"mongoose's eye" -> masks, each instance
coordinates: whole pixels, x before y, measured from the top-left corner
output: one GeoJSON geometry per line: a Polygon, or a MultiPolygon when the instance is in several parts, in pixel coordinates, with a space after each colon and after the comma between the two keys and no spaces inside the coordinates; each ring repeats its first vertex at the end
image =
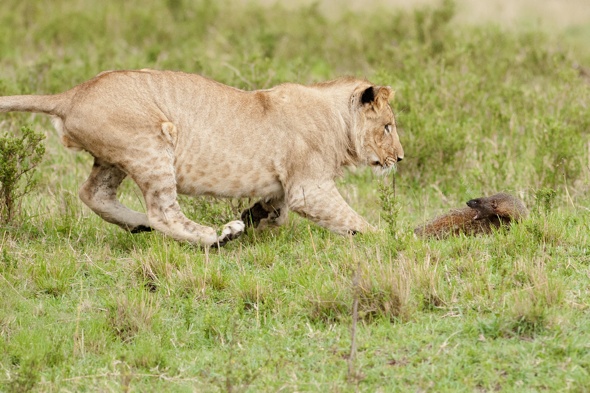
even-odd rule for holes
{"type": "Polygon", "coordinates": [[[389,134],[390,132],[391,134],[392,126],[391,124],[387,124],[386,126],[385,124],[385,133],[389,134]]]}

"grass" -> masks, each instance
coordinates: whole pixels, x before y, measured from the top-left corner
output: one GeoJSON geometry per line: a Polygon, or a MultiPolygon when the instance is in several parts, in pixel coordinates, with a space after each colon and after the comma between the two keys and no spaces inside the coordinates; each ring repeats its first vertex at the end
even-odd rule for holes
{"type": "MultiPolygon", "coordinates": [[[[45,158],[39,165],[39,186],[23,200],[23,216],[0,232],[0,391],[403,391],[587,391],[590,381],[588,268],[590,264],[590,86],[584,73],[590,53],[564,45],[562,37],[545,30],[507,30],[491,24],[468,26],[455,22],[453,2],[416,10],[377,9],[326,17],[313,5],[286,10],[281,6],[207,1],[91,2],[87,0],[43,2],[7,0],[0,4],[0,94],[60,92],[106,69],[149,67],[197,72],[242,89],[262,88],[286,81],[309,83],[351,73],[396,89],[395,109],[406,156],[394,180],[374,178],[370,171],[350,170],[339,183],[341,192],[356,209],[382,229],[381,233],[347,238],[336,236],[294,215],[283,228],[249,233],[220,250],[204,251],[154,233],[128,234],[94,216],[76,196],[93,163],[87,154],[72,154],[61,147],[48,119],[42,115],[6,114],[0,118],[1,132],[14,133],[25,125],[47,133],[45,158]],[[414,238],[412,229],[422,221],[476,197],[500,191],[521,195],[533,214],[521,224],[485,237],[424,241],[414,238]]],[[[235,218],[248,201],[225,201],[202,198],[182,198],[184,212],[200,222],[216,226],[235,218]]],[[[143,201],[136,186],[126,181],[120,195],[125,204],[141,210],[143,201]]]]}

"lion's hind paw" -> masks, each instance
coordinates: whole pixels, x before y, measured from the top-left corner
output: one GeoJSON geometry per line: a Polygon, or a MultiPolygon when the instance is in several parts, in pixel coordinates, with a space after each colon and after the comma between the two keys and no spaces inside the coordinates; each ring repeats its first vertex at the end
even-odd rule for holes
{"type": "Polygon", "coordinates": [[[212,246],[216,246],[220,247],[224,245],[229,241],[233,240],[239,237],[243,233],[245,229],[245,225],[243,221],[239,220],[235,220],[228,223],[224,225],[223,229],[220,236],[218,238],[217,242],[212,246]]]}

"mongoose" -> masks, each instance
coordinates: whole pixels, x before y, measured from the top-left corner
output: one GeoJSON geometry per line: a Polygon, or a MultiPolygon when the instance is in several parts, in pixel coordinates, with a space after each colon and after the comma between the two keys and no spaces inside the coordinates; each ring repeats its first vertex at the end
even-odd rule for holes
{"type": "Polygon", "coordinates": [[[507,225],[513,221],[517,222],[524,218],[528,215],[528,210],[521,200],[507,193],[499,193],[494,195],[470,200],[467,203],[467,207],[460,209],[454,209],[447,213],[421,225],[414,230],[415,234],[423,238],[433,237],[440,239],[459,234],[472,235],[491,233],[492,229],[507,225]]]}

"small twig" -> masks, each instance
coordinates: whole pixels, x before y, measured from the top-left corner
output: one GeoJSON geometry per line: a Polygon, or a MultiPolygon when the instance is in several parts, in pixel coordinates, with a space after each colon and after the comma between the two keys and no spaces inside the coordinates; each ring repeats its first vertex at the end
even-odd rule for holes
{"type": "MultiPolygon", "coordinates": [[[[319,260],[316,247],[314,241],[310,226],[309,224],[307,227],[310,238],[316,261],[320,261],[319,260]]],[[[321,264],[320,265],[321,267],[321,264]]],[[[323,271],[323,268],[322,269],[323,271]]]]}
{"type": "Polygon", "coordinates": [[[357,261],[357,267],[352,281],[353,293],[352,318],[351,329],[351,341],[350,352],[348,358],[348,380],[351,382],[358,379],[358,376],[354,368],[354,364],[357,352],[357,348],[356,335],[358,319],[359,287],[361,264],[360,260],[356,258],[356,257],[352,240],[352,236],[350,236],[350,240],[353,259],[357,261]]]}
{"type": "MultiPolygon", "coordinates": [[[[351,342],[350,351],[348,359],[348,379],[351,380],[355,377],[354,362],[356,355],[357,350],[356,337],[356,331],[358,319],[358,279],[358,268],[355,274],[355,278],[353,281],[353,287],[354,289],[352,314],[351,335],[351,342]]],[[[360,269],[360,261],[358,265],[360,269]]]]}
{"type": "Polygon", "coordinates": [[[439,355],[442,350],[448,346],[448,343],[451,338],[456,335],[460,333],[461,332],[460,330],[453,333],[446,338],[443,343],[439,346],[439,350],[437,351],[436,355],[439,355]]]}
{"type": "Polygon", "coordinates": [[[570,195],[567,185],[567,181],[566,177],[565,170],[563,171],[564,183],[564,187],[568,200],[571,204],[571,206],[575,208],[575,205],[573,200],[570,195]]]}
{"type": "Polygon", "coordinates": [[[80,321],[82,305],[83,297],[83,280],[81,277],[80,282],[80,294],[79,303],[77,308],[76,325],[74,334],[73,347],[73,357],[75,358],[78,351],[79,350],[81,355],[84,355],[84,344],[82,338],[82,346],[78,350],[79,340],[79,335],[80,321]]]}
{"type": "MultiPolygon", "coordinates": [[[[171,377],[163,375],[155,374],[129,373],[129,375],[135,378],[152,378],[159,379],[171,382],[198,382],[201,380],[198,378],[189,378],[171,377]]],[[[67,378],[61,380],[61,382],[71,382],[78,381],[86,379],[103,378],[117,377],[121,375],[121,373],[109,372],[110,373],[94,374],[84,375],[67,378]]],[[[39,383],[42,385],[48,385],[53,383],[53,381],[40,381],[39,383]]]]}
{"type": "Polygon", "coordinates": [[[6,281],[6,282],[15,293],[23,300],[27,300],[23,295],[19,293],[9,281],[0,273],[0,277],[6,281]]]}
{"type": "Polygon", "coordinates": [[[259,284],[257,281],[256,286],[256,318],[257,324],[256,322],[257,328],[260,328],[260,315],[259,311],[260,307],[260,297],[259,288],[259,284]]]}
{"type": "Polygon", "coordinates": [[[242,75],[240,71],[236,68],[229,64],[224,62],[222,65],[228,68],[234,72],[239,79],[243,82],[247,84],[250,89],[253,89],[253,84],[244,77],[242,75]]]}

